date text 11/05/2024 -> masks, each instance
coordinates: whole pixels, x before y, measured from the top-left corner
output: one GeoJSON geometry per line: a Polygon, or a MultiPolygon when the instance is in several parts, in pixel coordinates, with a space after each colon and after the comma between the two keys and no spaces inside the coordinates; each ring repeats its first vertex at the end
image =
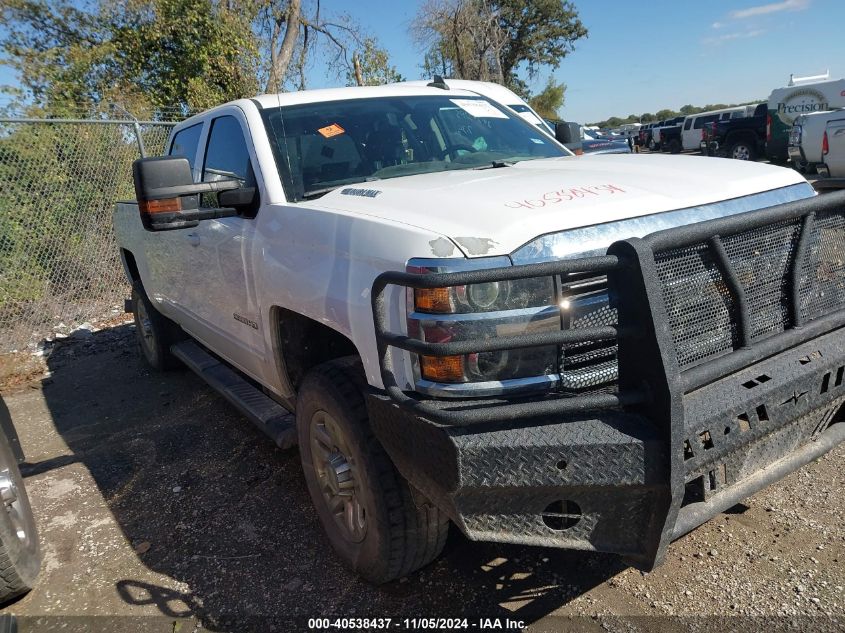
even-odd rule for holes
{"type": "Polygon", "coordinates": [[[372,630],[376,629],[423,630],[522,630],[525,625],[523,621],[504,618],[479,618],[475,619],[463,618],[422,617],[416,618],[354,618],[309,618],[308,623],[308,631],[331,630],[372,630]]]}

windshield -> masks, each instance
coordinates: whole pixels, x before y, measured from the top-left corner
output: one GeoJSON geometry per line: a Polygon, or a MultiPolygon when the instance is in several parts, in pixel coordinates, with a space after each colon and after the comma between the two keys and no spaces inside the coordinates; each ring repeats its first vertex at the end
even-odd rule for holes
{"type": "Polygon", "coordinates": [[[381,179],[451,170],[501,167],[523,160],[570,155],[520,117],[511,115],[502,107],[483,98],[445,96],[391,97],[313,103],[265,110],[262,115],[288,199],[294,201],[318,197],[342,185],[381,179]]]}

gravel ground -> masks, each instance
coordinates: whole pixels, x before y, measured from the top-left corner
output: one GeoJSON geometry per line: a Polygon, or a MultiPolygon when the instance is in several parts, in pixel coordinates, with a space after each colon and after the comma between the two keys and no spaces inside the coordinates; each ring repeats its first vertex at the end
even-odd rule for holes
{"type": "Polygon", "coordinates": [[[122,325],[65,340],[45,351],[46,375],[3,392],[28,458],[23,470],[40,531],[44,560],[38,585],[31,593],[0,612],[20,615],[21,630],[307,630],[307,617],[467,617],[478,626],[480,617],[508,619],[512,630],[544,631],[773,630],[845,630],[845,446],[837,449],[672,544],[664,565],[648,575],[626,567],[613,556],[471,542],[453,529],[443,556],[424,570],[386,586],[372,587],[346,571],[337,561],[321,531],[306,492],[296,450],[280,451],[188,371],[156,375],[137,356],[132,326],[122,325]]]}

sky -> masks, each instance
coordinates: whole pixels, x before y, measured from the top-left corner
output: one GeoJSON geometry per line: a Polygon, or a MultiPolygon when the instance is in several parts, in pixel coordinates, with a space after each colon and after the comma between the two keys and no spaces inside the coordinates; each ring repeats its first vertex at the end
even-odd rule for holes
{"type": "MultiPolygon", "coordinates": [[[[845,0],[707,0],[652,0],[648,3],[625,0],[573,0],[583,22],[589,31],[589,38],[577,41],[575,51],[562,60],[558,70],[543,69],[530,85],[536,92],[542,89],[550,75],[567,85],[565,103],[560,113],[565,120],[584,123],[667,108],[678,110],[684,104],[731,103],[765,100],[774,88],[785,86],[791,73],[799,76],[814,75],[830,71],[831,78],[845,77],[845,0]]],[[[421,79],[420,64],[424,53],[411,41],[408,30],[422,0],[321,0],[325,12],[349,12],[389,53],[393,64],[406,79],[421,79]]],[[[309,87],[318,88],[339,85],[332,72],[326,72],[323,62],[317,62],[309,75],[309,87]]],[[[0,65],[0,84],[16,84],[14,74],[0,65]]]]}

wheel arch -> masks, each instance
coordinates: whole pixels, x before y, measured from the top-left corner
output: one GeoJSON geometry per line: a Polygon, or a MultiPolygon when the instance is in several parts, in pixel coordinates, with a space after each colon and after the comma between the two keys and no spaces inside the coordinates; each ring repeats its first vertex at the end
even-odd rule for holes
{"type": "Polygon", "coordinates": [[[347,335],[332,327],[309,317],[281,306],[272,306],[270,313],[274,355],[278,369],[283,381],[287,383],[283,386],[294,398],[304,377],[310,369],[325,362],[349,356],[362,357],[356,345],[347,335]]]}

